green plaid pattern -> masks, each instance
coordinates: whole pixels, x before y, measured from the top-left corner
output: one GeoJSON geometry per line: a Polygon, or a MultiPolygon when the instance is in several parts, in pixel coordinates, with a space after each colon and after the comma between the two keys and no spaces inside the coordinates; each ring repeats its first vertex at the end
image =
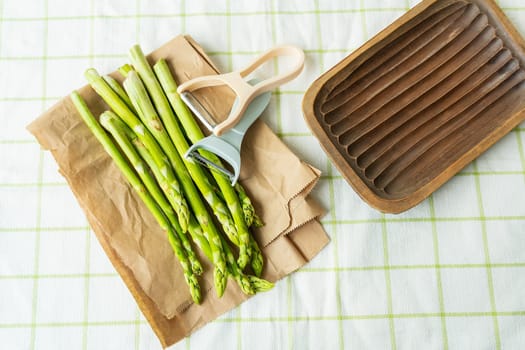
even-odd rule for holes
{"type": "MultiPolygon", "coordinates": [[[[294,0],[238,1],[140,0],[130,1],[0,0],[0,191],[0,347],[6,349],[158,349],[160,345],[92,233],[83,214],[49,154],[41,150],[24,126],[71,90],[84,84],[83,70],[92,65],[102,72],[112,71],[125,61],[128,48],[137,41],[148,52],[181,32],[192,34],[224,72],[244,65],[262,51],[278,43],[293,43],[306,50],[306,70],[299,78],[275,92],[264,120],[300,157],[323,171],[323,176],[313,195],[330,210],[322,222],[333,241],[309,265],[278,283],[272,291],[257,296],[175,345],[173,349],[206,349],[218,346],[230,349],[525,349],[525,156],[525,124],[513,131],[419,206],[401,215],[381,215],[363,203],[331,164],[302,119],[301,100],[305,90],[314,79],[418,2],[399,0],[294,0]]],[[[525,34],[525,6],[521,0],[507,0],[498,2],[520,32],[525,34]]],[[[277,62],[265,70],[270,74],[280,71],[277,62]]]]}

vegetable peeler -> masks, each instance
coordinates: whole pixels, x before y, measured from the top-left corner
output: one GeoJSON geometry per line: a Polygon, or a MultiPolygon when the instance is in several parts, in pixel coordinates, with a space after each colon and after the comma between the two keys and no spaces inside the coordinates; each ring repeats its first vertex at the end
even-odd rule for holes
{"type": "Polygon", "coordinates": [[[185,154],[185,158],[197,160],[207,166],[217,170],[227,176],[233,185],[237,182],[240,172],[241,163],[240,152],[242,141],[247,130],[262,113],[270,102],[271,90],[297,77],[304,67],[304,54],[302,50],[293,46],[279,46],[265,52],[244,69],[224,74],[203,76],[188,81],[178,86],[178,92],[185,103],[199,119],[212,133],[191,146],[185,154]],[[228,117],[220,123],[216,123],[214,118],[191,92],[204,87],[222,86],[227,85],[237,95],[228,117]],[[285,72],[264,80],[255,79],[245,80],[247,76],[271,59],[279,56],[291,56],[294,60],[291,68],[285,72]],[[221,158],[231,166],[233,172],[222,165],[216,163],[200,154],[198,150],[205,150],[213,153],[221,158]]]}

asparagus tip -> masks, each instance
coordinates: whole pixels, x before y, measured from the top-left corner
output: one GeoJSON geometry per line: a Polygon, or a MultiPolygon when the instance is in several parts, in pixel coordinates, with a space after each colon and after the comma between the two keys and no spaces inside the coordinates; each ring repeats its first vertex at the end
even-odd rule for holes
{"type": "Polygon", "coordinates": [[[202,297],[199,284],[197,279],[193,274],[190,278],[189,285],[190,293],[194,302],[197,304],[201,304],[202,297]]]}
{"type": "Polygon", "coordinates": [[[227,281],[227,277],[223,271],[217,266],[215,266],[214,273],[214,283],[216,291],[217,296],[220,298],[224,293],[226,287],[227,281]]]}
{"type": "Polygon", "coordinates": [[[253,216],[252,226],[255,228],[260,228],[264,226],[265,226],[265,224],[262,220],[258,215],[254,213],[253,216]]]}
{"type": "Polygon", "coordinates": [[[256,293],[256,289],[255,289],[253,284],[252,283],[250,276],[242,275],[240,275],[236,277],[238,284],[243,292],[248,295],[253,295],[256,293]]]}
{"type": "Polygon", "coordinates": [[[248,263],[250,261],[251,255],[250,257],[251,249],[250,252],[249,252],[246,245],[241,244],[240,249],[239,256],[237,262],[239,268],[244,269],[244,268],[248,263]]]}
{"type": "Polygon", "coordinates": [[[253,288],[255,289],[255,292],[263,292],[271,290],[274,286],[274,283],[268,281],[264,279],[256,277],[257,276],[248,276],[253,288]]]}

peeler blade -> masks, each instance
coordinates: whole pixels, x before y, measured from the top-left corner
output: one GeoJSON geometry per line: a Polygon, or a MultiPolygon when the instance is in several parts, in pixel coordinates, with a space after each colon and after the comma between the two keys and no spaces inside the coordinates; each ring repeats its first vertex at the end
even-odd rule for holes
{"type": "Polygon", "coordinates": [[[209,112],[195,96],[189,91],[185,91],[180,94],[181,98],[188,107],[199,119],[205,126],[209,131],[213,131],[213,130],[217,123],[213,117],[209,112]]]}
{"type": "Polygon", "coordinates": [[[236,179],[235,181],[236,176],[231,171],[224,167],[220,165],[215,163],[204,157],[198,152],[196,151],[192,151],[188,156],[192,159],[212,170],[216,170],[217,171],[221,174],[228,178],[231,183],[235,185],[236,179]]]}
{"type": "Polygon", "coordinates": [[[237,148],[226,140],[216,136],[211,135],[192,145],[185,154],[184,157],[198,162],[211,169],[215,170],[229,178],[230,181],[234,186],[240,176],[240,164],[241,162],[239,149],[237,148]],[[201,154],[202,150],[212,153],[230,166],[233,171],[231,171],[221,164],[217,164],[201,154]]]}

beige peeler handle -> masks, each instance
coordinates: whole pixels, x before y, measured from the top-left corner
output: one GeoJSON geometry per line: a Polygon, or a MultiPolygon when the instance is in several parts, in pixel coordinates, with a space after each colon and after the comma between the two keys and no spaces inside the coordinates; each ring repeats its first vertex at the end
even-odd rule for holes
{"type": "Polygon", "coordinates": [[[275,47],[265,52],[244,69],[219,75],[213,75],[198,77],[182,84],[178,88],[179,94],[187,91],[191,91],[202,88],[223,85],[227,85],[236,93],[238,100],[234,111],[231,112],[228,118],[214,127],[213,133],[218,136],[236,125],[242,117],[247,107],[255,96],[273,89],[297,77],[301,72],[304,66],[304,52],[300,49],[294,46],[285,45],[275,47]],[[271,59],[282,56],[290,56],[295,59],[291,68],[282,73],[262,81],[254,85],[247,83],[244,78],[271,59]]]}

